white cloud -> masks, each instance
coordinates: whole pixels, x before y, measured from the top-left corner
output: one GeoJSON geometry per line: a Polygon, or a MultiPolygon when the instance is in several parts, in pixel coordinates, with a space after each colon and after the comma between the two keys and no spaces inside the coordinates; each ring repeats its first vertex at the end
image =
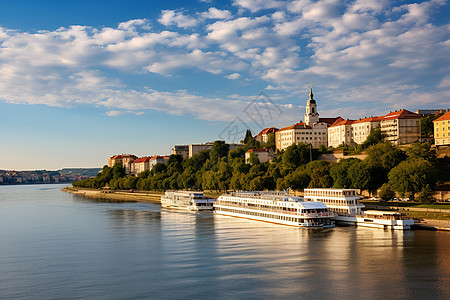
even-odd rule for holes
{"type": "Polygon", "coordinates": [[[228,105],[241,105],[246,101],[227,97],[220,99],[198,95],[191,91],[164,92],[155,90],[144,91],[143,87],[129,88],[123,79],[130,74],[145,77],[148,72],[170,76],[175,80],[184,75],[179,70],[196,69],[230,79],[263,80],[267,90],[284,93],[283,100],[299,93],[299,89],[313,82],[322,90],[324,103],[332,108],[354,102],[367,108],[380,102],[380,90],[389,91],[381,95],[385,107],[404,99],[415,105],[429,102],[433,97],[440,106],[448,102],[448,72],[450,45],[448,24],[433,23],[433,12],[441,8],[444,2],[428,1],[392,7],[387,0],[372,1],[362,0],[344,2],[335,0],[263,1],[240,0],[233,3],[244,11],[234,16],[228,10],[212,7],[205,12],[190,13],[171,10],[162,11],[159,23],[173,28],[157,31],[151,25],[154,21],[143,19],[130,20],[111,27],[72,26],[51,31],[23,32],[0,27],[0,96],[2,100],[15,103],[45,104],[55,106],[72,107],[83,103],[104,107],[109,111],[105,115],[116,115],[150,109],[179,114],[191,114],[198,118],[213,119],[215,113],[222,121],[233,114],[220,111],[228,105]],[[182,100],[188,104],[177,107],[182,100]],[[217,102],[219,108],[212,107],[217,102]]]}
{"type": "Polygon", "coordinates": [[[226,10],[221,10],[214,7],[210,7],[207,12],[204,12],[200,14],[203,18],[212,19],[227,19],[231,18],[232,15],[231,15],[230,11],[226,10]]]}
{"type": "Polygon", "coordinates": [[[182,12],[177,12],[173,10],[163,10],[160,18],[158,21],[162,24],[166,26],[168,26],[175,25],[175,26],[184,28],[193,27],[197,25],[197,19],[194,18],[183,14],[182,12]]]}
{"type": "Polygon", "coordinates": [[[450,76],[448,75],[442,79],[438,86],[439,87],[441,88],[450,87],[450,76]]]}
{"type": "Polygon", "coordinates": [[[231,79],[238,79],[240,78],[240,74],[238,73],[233,73],[227,76],[226,77],[226,78],[231,79]]]}
{"type": "Polygon", "coordinates": [[[267,0],[234,0],[232,4],[249,10],[252,12],[257,12],[261,10],[268,9],[279,8],[284,6],[286,2],[285,1],[267,0]]]}
{"type": "Polygon", "coordinates": [[[145,112],[128,111],[124,111],[110,110],[108,111],[104,114],[111,117],[115,117],[120,115],[129,114],[138,115],[143,115],[144,113],[145,112]]]}

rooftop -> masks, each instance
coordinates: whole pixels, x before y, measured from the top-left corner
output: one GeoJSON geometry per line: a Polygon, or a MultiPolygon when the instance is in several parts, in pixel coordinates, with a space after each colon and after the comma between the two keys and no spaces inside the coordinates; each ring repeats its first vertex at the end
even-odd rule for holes
{"type": "Polygon", "coordinates": [[[440,121],[450,120],[450,111],[446,113],[440,117],[433,121],[433,122],[440,121]]]}

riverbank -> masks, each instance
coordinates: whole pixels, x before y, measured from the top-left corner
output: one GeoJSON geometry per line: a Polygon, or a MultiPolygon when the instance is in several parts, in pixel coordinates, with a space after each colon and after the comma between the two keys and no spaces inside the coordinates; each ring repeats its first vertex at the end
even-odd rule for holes
{"type": "Polygon", "coordinates": [[[115,202],[140,202],[161,203],[160,198],[164,193],[155,192],[129,191],[119,191],[101,190],[82,188],[78,188],[70,186],[69,187],[63,188],[62,191],[74,194],[83,196],[94,199],[100,199],[104,201],[115,202]]]}

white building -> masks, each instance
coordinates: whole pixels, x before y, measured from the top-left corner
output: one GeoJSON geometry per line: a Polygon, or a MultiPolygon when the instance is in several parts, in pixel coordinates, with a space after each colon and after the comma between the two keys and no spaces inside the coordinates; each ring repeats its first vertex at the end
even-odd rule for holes
{"type": "Polygon", "coordinates": [[[250,163],[251,152],[252,153],[254,153],[259,160],[260,164],[261,163],[267,162],[274,158],[274,153],[272,149],[249,149],[245,154],[245,162],[246,164],[250,163]]]}
{"type": "Polygon", "coordinates": [[[364,143],[367,138],[372,130],[379,127],[380,126],[381,118],[379,117],[368,117],[370,118],[366,118],[355,120],[352,125],[353,136],[353,140],[356,144],[360,144],[364,143]]]}
{"type": "Polygon", "coordinates": [[[347,119],[334,124],[329,127],[328,128],[328,146],[334,147],[334,148],[338,147],[343,144],[347,145],[351,145],[353,142],[353,138],[352,125],[354,121],[352,120],[347,119]]]}

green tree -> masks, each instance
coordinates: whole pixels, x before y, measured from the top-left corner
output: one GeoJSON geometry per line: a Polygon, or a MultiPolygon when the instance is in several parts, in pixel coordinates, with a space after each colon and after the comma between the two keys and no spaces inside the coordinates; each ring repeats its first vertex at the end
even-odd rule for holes
{"type": "Polygon", "coordinates": [[[419,125],[421,138],[428,139],[434,138],[434,128],[433,121],[443,115],[442,113],[436,113],[438,114],[433,114],[422,117],[419,121],[419,125]]]}
{"type": "Polygon", "coordinates": [[[248,144],[250,142],[254,139],[250,129],[247,129],[246,132],[243,142],[244,144],[248,144]]]}
{"type": "Polygon", "coordinates": [[[260,164],[258,163],[260,163],[259,159],[256,154],[252,152],[253,153],[250,153],[249,161],[248,161],[250,165],[260,164]]]}
{"type": "Polygon", "coordinates": [[[368,190],[376,188],[371,184],[373,179],[371,170],[371,166],[365,161],[360,161],[362,162],[354,163],[348,170],[348,178],[350,179],[352,188],[364,190],[368,190]]]}
{"type": "Polygon", "coordinates": [[[163,163],[156,163],[158,164],[154,165],[151,171],[153,175],[160,173],[162,173],[166,171],[167,169],[167,165],[163,163]]]}
{"type": "Polygon", "coordinates": [[[229,147],[230,146],[224,142],[226,141],[222,141],[218,140],[214,142],[213,145],[212,149],[210,151],[210,160],[215,163],[216,162],[220,159],[220,158],[225,157],[228,155],[229,147]]]}
{"type": "Polygon", "coordinates": [[[117,179],[116,180],[124,176],[125,172],[124,168],[123,168],[122,164],[118,163],[117,163],[113,166],[112,170],[113,174],[113,179],[117,179]]]}
{"type": "Polygon", "coordinates": [[[436,161],[436,151],[433,149],[431,149],[431,144],[429,143],[413,143],[412,145],[405,150],[408,160],[424,159],[431,162],[431,163],[435,163],[436,161]]]}
{"type": "Polygon", "coordinates": [[[295,169],[301,165],[305,164],[309,162],[309,150],[307,145],[303,144],[299,144],[297,145],[293,144],[287,148],[286,149],[282,155],[282,159],[283,165],[285,168],[294,170],[295,169]]]}
{"type": "Polygon", "coordinates": [[[426,186],[422,188],[422,189],[419,193],[417,199],[423,203],[430,203],[435,201],[435,199],[433,197],[433,190],[429,187],[431,186],[427,184],[426,186]]]}
{"type": "Polygon", "coordinates": [[[390,188],[389,184],[385,183],[381,186],[378,195],[383,201],[388,202],[388,201],[393,199],[395,195],[395,192],[390,188]]]}
{"type": "Polygon", "coordinates": [[[370,146],[375,145],[381,142],[385,139],[385,134],[381,132],[381,128],[379,127],[372,129],[366,139],[363,143],[363,148],[366,148],[370,146]]]}
{"type": "Polygon", "coordinates": [[[355,158],[350,158],[348,159],[343,159],[341,160],[337,163],[332,164],[330,168],[330,174],[333,179],[333,187],[338,188],[350,188],[352,187],[352,183],[350,179],[348,177],[348,170],[353,164],[358,163],[362,160],[355,158]]]}
{"type": "Polygon", "coordinates": [[[324,165],[320,167],[314,168],[310,176],[311,178],[308,187],[313,188],[328,188],[332,187],[333,183],[333,179],[330,175],[330,168],[329,163],[328,165],[324,165]]]}
{"type": "Polygon", "coordinates": [[[429,161],[422,159],[418,160],[411,160],[403,161],[389,172],[388,177],[390,186],[403,197],[406,195],[413,199],[416,193],[418,193],[428,185],[430,188],[434,187],[437,180],[437,169],[429,161]]]}
{"type": "Polygon", "coordinates": [[[389,142],[383,142],[370,147],[366,151],[367,156],[365,160],[368,165],[374,166],[378,166],[382,167],[388,171],[400,163],[401,161],[405,160],[406,156],[403,151],[395,147],[389,142]]]}
{"type": "Polygon", "coordinates": [[[264,148],[273,149],[271,150],[276,151],[276,144],[275,137],[275,133],[269,133],[267,136],[267,141],[264,146],[266,147],[264,148]]]}

